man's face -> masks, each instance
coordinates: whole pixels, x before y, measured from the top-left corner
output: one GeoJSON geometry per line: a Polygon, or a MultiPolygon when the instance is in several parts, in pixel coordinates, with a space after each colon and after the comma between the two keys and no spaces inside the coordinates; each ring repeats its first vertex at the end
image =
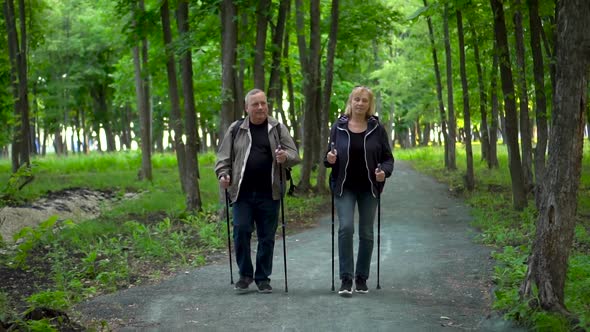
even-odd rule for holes
{"type": "Polygon", "coordinates": [[[267,100],[264,92],[259,92],[249,97],[248,102],[246,106],[246,111],[250,117],[250,121],[254,124],[261,124],[267,119],[268,115],[268,109],[267,100]]]}

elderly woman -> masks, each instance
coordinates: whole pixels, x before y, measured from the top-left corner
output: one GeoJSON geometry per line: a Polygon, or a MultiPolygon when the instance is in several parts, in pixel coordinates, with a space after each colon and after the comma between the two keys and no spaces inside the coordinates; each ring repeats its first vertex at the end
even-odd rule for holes
{"type": "Polygon", "coordinates": [[[353,89],[349,96],[344,115],[340,116],[331,128],[330,143],[324,162],[325,166],[331,168],[330,185],[334,195],[334,201],[339,221],[338,240],[339,262],[339,275],[342,283],[338,293],[342,296],[352,296],[353,277],[355,282],[355,292],[360,293],[368,293],[367,281],[369,277],[370,265],[373,248],[373,226],[379,196],[383,188],[385,179],[392,174],[394,161],[387,133],[375,115],[375,102],[373,93],[369,88],[361,86],[353,89]],[[357,203],[359,211],[359,239],[357,260],[355,269],[353,255],[354,213],[357,203]]]}

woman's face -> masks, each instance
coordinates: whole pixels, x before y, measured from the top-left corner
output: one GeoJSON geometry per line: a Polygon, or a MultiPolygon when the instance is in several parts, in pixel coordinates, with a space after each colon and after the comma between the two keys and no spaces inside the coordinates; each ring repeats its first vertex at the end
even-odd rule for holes
{"type": "Polygon", "coordinates": [[[368,92],[366,91],[361,90],[353,94],[352,99],[352,113],[356,115],[361,115],[366,116],[367,112],[369,111],[370,101],[370,97],[368,92]]]}

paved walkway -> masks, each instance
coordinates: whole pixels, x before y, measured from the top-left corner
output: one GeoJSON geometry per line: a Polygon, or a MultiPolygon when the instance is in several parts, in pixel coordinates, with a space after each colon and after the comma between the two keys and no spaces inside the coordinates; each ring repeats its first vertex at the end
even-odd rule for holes
{"type": "MultiPolygon", "coordinates": [[[[198,268],[156,285],[139,287],[96,298],[77,307],[82,313],[101,319],[120,319],[123,326],[120,331],[406,331],[435,331],[452,329],[474,331],[518,331],[490,312],[491,274],[493,263],[489,257],[490,249],[472,242],[473,230],[468,226],[471,219],[468,207],[460,200],[449,196],[446,186],[416,172],[403,162],[396,162],[396,169],[382,196],[380,290],[376,290],[377,250],[375,245],[368,295],[354,294],[352,298],[343,298],[331,291],[331,215],[322,218],[318,227],[287,237],[288,269],[288,293],[284,293],[284,280],[282,239],[277,239],[272,282],[274,294],[259,294],[254,291],[243,295],[236,294],[229,282],[228,262],[198,268]]],[[[337,256],[335,270],[335,287],[339,288],[337,256]]],[[[234,266],[234,280],[238,279],[237,270],[234,266]]]]}

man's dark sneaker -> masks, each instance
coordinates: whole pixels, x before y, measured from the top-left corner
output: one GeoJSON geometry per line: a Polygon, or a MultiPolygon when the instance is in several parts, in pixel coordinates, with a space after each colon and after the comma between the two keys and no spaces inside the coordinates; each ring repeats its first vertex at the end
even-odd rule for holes
{"type": "Polygon", "coordinates": [[[243,277],[241,276],[238,282],[236,282],[234,289],[238,292],[244,292],[248,291],[249,284],[250,285],[253,281],[253,279],[249,277],[243,277]]]}
{"type": "Polygon", "coordinates": [[[263,280],[265,281],[261,281],[257,284],[259,293],[272,293],[272,288],[269,281],[267,280],[263,280]]]}
{"type": "Polygon", "coordinates": [[[343,297],[348,297],[352,296],[352,285],[353,283],[351,278],[343,278],[342,281],[341,286],[338,292],[339,295],[343,297]]]}
{"type": "Polygon", "coordinates": [[[355,279],[355,292],[360,293],[366,294],[369,291],[367,286],[366,279],[363,278],[359,276],[358,275],[355,279]]]}

